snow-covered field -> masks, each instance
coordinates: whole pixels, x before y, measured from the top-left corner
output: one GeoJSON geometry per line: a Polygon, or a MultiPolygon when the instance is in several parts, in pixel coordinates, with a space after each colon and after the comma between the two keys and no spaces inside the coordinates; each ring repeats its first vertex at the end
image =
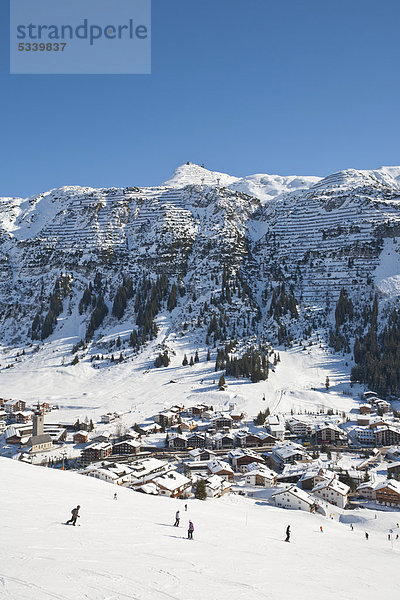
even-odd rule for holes
{"type": "Polygon", "coordinates": [[[0,458],[2,501],[0,525],[0,598],[6,600],[44,600],[51,598],[62,600],[120,600],[127,598],[138,600],[176,599],[185,600],[228,598],[232,600],[259,599],[372,599],[389,596],[394,598],[400,591],[400,541],[392,543],[387,540],[387,530],[395,528],[400,512],[379,512],[377,520],[367,511],[348,512],[354,522],[354,531],[346,524],[304,513],[272,508],[254,500],[234,496],[212,501],[189,500],[187,513],[183,501],[146,496],[126,489],[118,489],[118,501],[113,500],[114,486],[72,473],[32,466],[0,458]],[[62,524],[69,518],[71,509],[79,503],[81,508],[80,528],[62,524]],[[186,540],[186,529],[189,517],[195,525],[194,541],[186,540]],[[175,529],[172,525],[176,509],[181,510],[181,526],[175,529]],[[288,523],[292,531],[291,544],[283,542],[288,523]],[[364,538],[365,531],[369,532],[369,541],[364,538]],[[321,524],[325,533],[318,531],[321,524]]]}
{"type": "Polygon", "coordinates": [[[349,412],[358,402],[356,387],[351,389],[349,383],[349,368],[341,357],[332,353],[327,348],[316,345],[302,349],[280,350],[281,361],[266,381],[251,385],[250,380],[227,378],[228,388],[226,392],[219,391],[217,385],[220,374],[214,371],[215,355],[213,350],[211,360],[207,362],[205,349],[199,351],[200,362],[192,367],[181,365],[184,353],[190,356],[197,345],[196,341],[188,338],[174,339],[172,347],[176,354],[172,355],[170,367],[155,369],[154,360],[159,351],[159,342],[163,337],[162,328],[158,339],[150,344],[140,356],[123,363],[95,369],[87,359],[74,366],[68,365],[72,358],[70,351],[73,341],[64,339],[48,343],[38,352],[20,359],[12,369],[3,369],[0,374],[0,394],[4,397],[24,400],[30,403],[38,400],[60,405],[60,410],[49,413],[46,422],[88,417],[96,419],[109,410],[125,412],[126,425],[142,421],[156,412],[179,402],[187,406],[203,402],[211,404],[219,408],[228,408],[229,402],[235,402],[239,408],[244,409],[250,418],[268,407],[273,412],[289,412],[293,410],[316,410],[332,408],[336,410],[349,412]],[[328,392],[324,389],[327,375],[331,386],[328,392]],[[61,365],[64,356],[66,366],[61,365]],[[355,397],[343,393],[352,392],[355,397]]]}

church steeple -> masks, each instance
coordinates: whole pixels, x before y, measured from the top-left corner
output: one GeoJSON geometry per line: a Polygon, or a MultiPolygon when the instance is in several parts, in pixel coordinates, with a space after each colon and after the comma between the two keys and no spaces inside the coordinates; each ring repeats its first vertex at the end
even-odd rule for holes
{"type": "Polygon", "coordinates": [[[33,428],[32,435],[35,436],[43,435],[44,431],[44,414],[43,416],[40,406],[40,405],[39,401],[33,417],[33,428]]]}

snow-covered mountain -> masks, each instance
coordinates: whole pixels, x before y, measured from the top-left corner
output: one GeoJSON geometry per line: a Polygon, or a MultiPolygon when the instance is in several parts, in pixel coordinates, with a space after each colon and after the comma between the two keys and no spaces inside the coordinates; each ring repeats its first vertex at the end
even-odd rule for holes
{"type": "Polygon", "coordinates": [[[400,167],[384,167],[370,171],[345,170],[322,178],[289,176],[256,175],[240,178],[188,164],[180,166],[165,184],[151,188],[135,187],[100,189],[65,186],[27,199],[9,198],[0,199],[0,334],[3,345],[25,346],[28,342],[67,339],[93,344],[93,352],[107,352],[107,346],[97,345],[106,334],[122,335],[122,351],[128,342],[129,334],[139,323],[141,340],[135,342],[138,348],[155,334],[153,319],[167,317],[168,327],[162,343],[167,344],[177,335],[196,335],[196,347],[232,340],[276,340],[279,328],[286,327],[286,340],[297,309],[300,321],[296,325],[299,338],[310,324],[315,329],[330,327],[341,288],[346,289],[355,303],[370,302],[377,291],[386,302],[396,302],[400,285],[399,235],[400,231],[400,167]],[[148,288],[163,276],[155,291],[148,288]]]}

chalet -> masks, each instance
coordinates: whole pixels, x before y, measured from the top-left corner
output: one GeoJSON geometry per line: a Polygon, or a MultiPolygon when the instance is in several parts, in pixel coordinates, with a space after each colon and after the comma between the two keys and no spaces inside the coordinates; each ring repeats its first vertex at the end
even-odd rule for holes
{"type": "Polygon", "coordinates": [[[234,474],[233,470],[230,465],[226,462],[221,460],[215,459],[207,463],[207,470],[210,475],[217,475],[223,479],[230,481],[234,481],[234,474]]]}
{"type": "Polygon", "coordinates": [[[279,482],[288,483],[296,483],[300,480],[306,469],[306,465],[303,463],[296,463],[292,464],[288,463],[283,466],[283,470],[279,473],[277,477],[279,482]]]}
{"type": "Polygon", "coordinates": [[[115,412],[109,412],[109,413],[101,415],[101,422],[107,424],[111,423],[112,422],[117,419],[120,415],[119,413],[115,412]]]}
{"type": "Polygon", "coordinates": [[[214,441],[215,449],[217,450],[221,450],[233,448],[234,444],[234,437],[232,434],[228,433],[222,433],[220,432],[215,435],[213,439],[214,441]]]}
{"type": "Polygon", "coordinates": [[[266,420],[265,425],[268,432],[278,440],[284,440],[285,435],[286,427],[285,423],[283,419],[280,415],[269,415],[266,420]]]}
{"type": "Polygon", "coordinates": [[[250,450],[239,448],[240,449],[231,450],[228,454],[228,458],[234,470],[244,473],[247,465],[253,462],[264,464],[264,459],[258,454],[250,450]]]}
{"type": "Polygon", "coordinates": [[[261,446],[266,447],[271,447],[271,448],[277,443],[277,439],[267,432],[259,431],[257,434],[261,441],[261,446]]]}
{"type": "Polygon", "coordinates": [[[310,423],[304,419],[292,417],[285,422],[291,432],[292,433],[301,438],[305,438],[308,437],[312,434],[313,430],[310,423]]]}
{"type": "Polygon", "coordinates": [[[230,416],[233,422],[239,422],[243,420],[245,416],[245,414],[243,411],[239,410],[233,410],[230,412],[230,416]]]}
{"type": "Polygon", "coordinates": [[[214,452],[208,449],[196,448],[194,449],[189,451],[189,460],[196,461],[209,461],[213,460],[216,456],[214,452]]]}
{"type": "Polygon", "coordinates": [[[182,432],[190,432],[196,429],[197,429],[198,426],[196,422],[194,421],[185,421],[183,419],[179,426],[182,432]]]}
{"type": "Polygon", "coordinates": [[[188,436],[187,440],[188,444],[188,447],[195,448],[204,448],[208,446],[206,445],[211,445],[212,443],[211,438],[207,443],[207,436],[203,434],[197,433],[193,433],[188,436]]]}
{"type": "Polygon", "coordinates": [[[357,425],[360,426],[369,426],[370,424],[370,415],[366,414],[361,414],[357,415],[357,425]]]}
{"type": "Polygon", "coordinates": [[[333,472],[320,466],[316,466],[303,472],[302,476],[299,480],[298,485],[303,489],[309,491],[313,489],[320,482],[332,479],[334,476],[333,472]]]}
{"type": "Polygon", "coordinates": [[[231,486],[229,482],[222,478],[217,475],[212,475],[205,480],[205,484],[207,497],[215,498],[223,495],[231,491],[231,486]]]}
{"type": "Polygon", "coordinates": [[[394,462],[390,464],[389,464],[387,468],[387,470],[389,478],[396,478],[400,476],[400,462],[394,462]]]}
{"type": "Polygon", "coordinates": [[[335,476],[330,479],[319,482],[312,490],[312,494],[332,504],[344,509],[348,501],[349,486],[339,481],[335,476]]]}
{"type": "Polygon", "coordinates": [[[111,442],[105,441],[103,442],[95,442],[84,448],[82,452],[82,459],[85,465],[86,464],[99,461],[111,455],[112,451],[112,447],[111,442]]]}
{"type": "Polygon", "coordinates": [[[189,497],[192,484],[191,480],[176,471],[172,471],[161,476],[155,478],[151,481],[157,486],[159,495],[168,496],[174,498],[189,497]]]}
{"type": "Polygon", "coordinates": [[[136,455],[140,453],[141,445],[139,441],[132,439],[127,439],[114,444],[112,450],[112,454],[123,455],[136,455]]]}
{"type": "Polygon", "coordinates": [[[379,399],[375,401],[375,405],[378,411],[382,414],[387,413],[390,411],[391,407],[390,403],[384,400],[379,399]]]}
{"type": "Polygon", "coordinates": [[[396,506],[396,507],[400,505],[400,482],[392,479],[382,483],[377,486],[375,491],[376,495],[376,502],[385,506],[396,506]]]}
{"type": "Polygon", "coordinates": [[[376,392],[372,391],[365,391],[363,395],[363,399],[366,401],[370,401],[378,396],[376,392]]]}
{"type": "Polygon", "coordinates": [[[20,400],[16,401],[12,400],[9,400],[4,403],[4,410],[8,413],[14,413],[18,412],[23,411],[26,409],[26,404],[24,401],[20,400]]]}
{"type": "Polygon", "coordinates": [[[129,484],[131,479],[131,470],[128,466],[115,463],[108,463],[110,464],[90,465],[79,472],[80,474],[92,477],[117,485],[129,484]]]}
{"type": "Polygon", "coordinates": [[[163,428],[157,423],[152,423],[150,424],[137,426],[137,427],[140,431],[139,435],[147,435],[159,433],[161,432],[163,428]]]}
{"type": "Polygon", "coordinates": [[[131,487],[134,488],[154,480],[155,477],[158,477],[163,475],[172,469],[172,467],[168,462],[159,460],[154,458],[146,458],[130,464],[131,472],[131,487]]]}
{"type": "Polygon", "coordinates": [[[238,431],[235,436],[236,441],[236,445],[242,447],[249,447],[247,448],[262,446],[262,442],[259,436],[245,431],[238,431]]]}
{"type": "Polygon", "coordinates": [[[303,490],[294,485],[291,485],[283,490],[277,492],[272,495],[272,498],[277,506],[283,508],[294,510],[302,510],[308,512],[315,512],[318,506],[316,499],[303,490]]]}
{"type": "Polygon", "coordinates": [[[311,457],[307,453],[301,445],[288,441],[274,447],[272,451],[272,457],[278,467],[282,467],[286,464],[292,464],[296,461],[310,461],[311,457]]]}
{"type": "Polygon", "coordinates": [[[88,435],[87,431],[83,430],[81,430],[73,434],[73,442],[76,443],[80,444],[87,443],[88,439],[88,435]]]}
{"type": "Polygon", "coordinates": [[[215,429],[220,430],[225,428],[229,428],[228,429],[232,427],[233,421],[230,415],[224,414],[217,414],[217,415],[211,418],[211,424],[215,429]]]}
{"type": "Polygon", "coordinates": [[[358,427],[353,430],[353,432],[356,438],[361,444],[371,446],[376,444],[375,434],[375,430],[368,427],[358,427]]]}
{"type": "Polygon", "coordinates": [[[179,414],[179,413],[170,410],[168,411],[163,411],[157,414],[153,417],[155,422],[159,424],[162,428],[166,428],[170,427],[178,422],[179,414]]]}
{"type": "Polygon", "coordinates": [[[40,435],[30,437],[26,445],[27,450],[32,453],[48,451],[53,448],[53,442],[49,434],[42,434],[40,435]]]}
{"type": "Polygon", "coordinates": [[[14,413],[14,418],[16,423],[20,423],[23,424],[31,422],[34,414],[31,410],[25,410],[23,411],[19,411],[14,413]]]}
{"type": "Polygon", "coordinates": [[[384,446],[395,445],[400,443],[400,430],[393,426],[379,426],[375,428],[375,437],[377,446],[384,446]]]}
{"type": "Polygon", "coordinates": [[[311,435],[311,439],[312,443],[321,445],[322,444],[328,444],[337,445],[344,442],[345,435],[343,430],[342,430],[336,425],[332,423],[323,423],[316,425],[315,432],[311,435]]]}
{"type": "Polygon", "coordinates": [[[190,414],[196,417],[201,417],[202,414],[206,411],[210,409],[212,410],[212,407],[206,406],[208,405],[198,404],[200,405],[193,406],[188,408],[188,414],[190,414]]]}
{"type": "Polygon", "coordinates": [[[6,421],[8,418],[8,412],[7,414],[4,410],[0,410],[0,419],[6,421]]]}
{"type": "Polygon", "coordinates": [[[266,466],[259,463],[254,462],[247,465],[245,475],[246,473],[246,484],[253,486],[257,486],[269,488],[274,487],[277,483],[277,473],[273,471],[266,466]]]}
{"type": "Polygon", "coordinates": [[[170,434],[168,438],[168,447],[171,448],[178,450],[183,450],[187,449],[188,445],[188,441],[187,437],[183,434],[170,434]]]}
{"type": "Polygon", "coordinates": [[[379,481],[374,481],[370,481],[361,483],[357,488],[357,493],[362,497],[368,500],[372,501],[376,501],[376,488],[383,482],[379,481]]]}
{"type": "Polygon", "coordinates": [[[368,404],[363,404],[359,406],[359,413],[362,415],[370,414],[372,409],[371,410],[371,406],[368,404]]]}

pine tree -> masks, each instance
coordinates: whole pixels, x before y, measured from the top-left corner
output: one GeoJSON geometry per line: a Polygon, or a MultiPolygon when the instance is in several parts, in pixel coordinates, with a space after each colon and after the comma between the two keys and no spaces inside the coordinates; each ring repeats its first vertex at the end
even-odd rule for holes
{"type": "Polygon", "coordinates": [[[206,484],[204,480],[202,479],[198,479],[195,486],[195,498],[198,499],[202,500],[206,500],[207,496],[206,489],[206,484]]]}
{"type": "Polygon", "coordinates": [[[194,360],[195,363],[198,363],[199,361],[199,357],[198,352],[196,349],[194,360]]]}
{"type": "Polygon", "coordinates": [[[221,375],[219,379],[218,386],[220,390],[224,390],[226,384],[224,375],[221,375]]]}
{"type": "Polygon", "coordinates": [[[190,366],[192,366],[194,365],[194,360],[192,355],[190,358],[190,364],[189,362],[190,366]]]}
{"type": "Polygon", "coordinates": [[[183,366],[187,366],[188,365],[188,361],[187,356],[185,353],[184,356],[182,363],[183,366]]]}
{"type": "Polygon", "coordinates": [[[329,378],[327,375],[325,383],[326,390],[329,390],[330,384],[329,378]]]}
{"type": "Polygon", "coordinates": [[[207,361],[210,361],[211,358],[210,351],[208,348],[207,357],[207,361]]]}

